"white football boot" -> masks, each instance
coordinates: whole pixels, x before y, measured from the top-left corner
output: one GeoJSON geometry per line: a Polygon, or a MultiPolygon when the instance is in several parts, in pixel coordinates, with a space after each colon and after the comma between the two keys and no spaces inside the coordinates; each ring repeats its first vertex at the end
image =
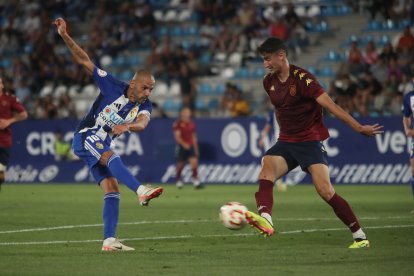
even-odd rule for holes
{"type": "Polygon", "coordinates": [[[158,187],[154,188],[150,186],[152,185],[140,185],[137,190],[137,193],[140,205],[144,206],[148,206],[150,200],[157,197],[161,195],[163,191],[163,189],[162,187],[158,187]]]}
{"type": "Polygon", "coordinates": [[[129,247],[123,244],[117,239],[113,237],[109,237],[111,238],[108,238],[103,241],[102,250],[103,251],[134,251],[135,249],[131,247],[129,247]]]}

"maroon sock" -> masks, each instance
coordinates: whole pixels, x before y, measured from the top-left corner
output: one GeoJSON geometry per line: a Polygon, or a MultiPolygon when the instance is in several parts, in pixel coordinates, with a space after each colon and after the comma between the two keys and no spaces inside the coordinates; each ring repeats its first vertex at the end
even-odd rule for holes
{"type": "Polygon", "coordinates": [[[353,233],[360,229],[360,226],[358,221],[355,215],[347,201],[345,200],[337,194],[335,193],[333,197],[327,202],[333,209],[338,218],[349,228],[352,232],[353,233]]]}
{"type": "Polygon", "coordinates": [[[259,191],[255,193],[255,196],[258,210],[260,214],[265,212],[266,213],[272,214],[273,200],[273,190],[274,184],[273,182],[268,180],[260,179],[259,182],[259,191]]]}
{"type": "Polygon", "coordinates": [[[181,175],[182,169],[177,169],[176,172],[176,180],[177,182],[181,180],[181,175]]]}
{"type": "Polygon", "coordinates": [[[194,168],[192,171],[192,176],[193,178],[197,178],[198,176],[198,172],[197,168],[194,168]]]}

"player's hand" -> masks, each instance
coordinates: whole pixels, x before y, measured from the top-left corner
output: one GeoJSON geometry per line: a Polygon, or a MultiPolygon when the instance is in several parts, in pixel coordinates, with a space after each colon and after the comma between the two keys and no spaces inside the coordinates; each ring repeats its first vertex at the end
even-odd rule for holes
{"type": "Polygon", "coordinates": [[[59,35],[63,36],[62,35],[67,33],[67,29],[65,20],[62,18],[57,18],[52,24],[56,25],[57,26],[57,30],[59,34],[59,35]]]}
{"type": "Polygon", "coordinates": [[[112,129],[113,134],[118,135],[120,135],[124,133],[129,131],[129,129],[128,125],[124,124],[120,124],[122,125],[115,125],[112,129]]]}
{"type": "Polygon", "coordinates": [[[0,119],[0,130],[6,129],[9,125],[10,127],[11,122],[10,120],[4,119],[0,119]]]}
{"type": "Polygon", "coordinates": [[[373,124],[375,125],[363,125],[361,130],[360,133],[367,136],[374,136],[378,134],[382,134],[383,132],[383,126],[378,124],[373,124]]]}

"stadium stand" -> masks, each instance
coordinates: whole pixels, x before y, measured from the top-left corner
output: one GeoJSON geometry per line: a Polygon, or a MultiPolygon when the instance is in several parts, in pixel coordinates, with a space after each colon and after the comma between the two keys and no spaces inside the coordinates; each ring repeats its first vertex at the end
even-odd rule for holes
{"type": "MultiPolygon", "coordinates": [[[[321,83],[333,94],[333,84],[338,77],[346,73],[351,46],[355,41],[361,53],[371,41],[379,53],[390,43],[395,47],[404,28],[412,25],[412,3],[405,1],[404,13],[397,13],[393,7],[388,7],[388,13],[369,17],[372,12],[367,1],[359,1],[357,6],[353,1],[329,0],[304,0],[295,2],[256,0],[239,5],[237,1],[210,2],[198,1],[190,2],[177,0],[173,1],[155,0],[133,2],[113,1],[49,1],[45,4],[41,1],[35,0],[24,6],[19,6],[13,1],[0,3],[0,74],[5,77],[8,89],[21,96],[32,118],[37,118],[35,102],[42,102],[45,96],[66,94],[73,100],[79,114],[90,104],[88,95],[83,95],[92,80],[72,62],[69,54],[50,26],[50,20],[61,15],[70,21],[74,38],[89,52],[95,63],[125,81],[131,78],[134,70],[140,67],[147,67],[153,71],[158,81],[153,93],[153,100],[170,116],[175,117],[183,103],[188,104],[201,116],[220,117],[219,102],[225,90],[225,83],[230,82],[237,84],[252,108],[251,116],[262,116],[266,115],[265,94],[261,85],[261,80],[265,73],[260,59],[255,51],[258,44],[269,36],[275,18],[284,23],[291,62],[296,63],[318,76],[321,83]],[[180,64],[186,64],[189,72],[181,74],[180,64]]],[[[369,108],[373,114],[394,114],[390,111],[369,108]]],[[[413,67],[405,64],[404,75],[413,76],[413,67]]],[[[51,99],[57,103],[59,96],[51,99]]],[[[361,76],[352,76],[355,80],[361,76]]],[[[410,57],[410,52],[403,55],[410,57]]]]}

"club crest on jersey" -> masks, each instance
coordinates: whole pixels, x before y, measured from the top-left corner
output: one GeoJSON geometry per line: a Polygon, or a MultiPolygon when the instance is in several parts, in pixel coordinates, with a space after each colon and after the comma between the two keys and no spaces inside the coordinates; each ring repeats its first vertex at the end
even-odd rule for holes
{"type": "Polygon", "coordinates": [[[290,85],[289,88],[289,92],[291,96],[295,96],[296,94],[296,86],[294,85],[290,85]]]}
{"type": "Polygon", "coordinates": [[[99,142],[95,142],[97,143],[95,144],[98,149],[103,149],[103,144],[99,142]]]}
{"type": "Polygon", "coordinates": [[[135,118],[136,115],[138,111],[138,107],[135,107],[130,111],[129,115],[131,118],[135,118]]]}
{"type": "Polygon", "coordinates": [[[273,84],[270,89],[270,91],[275,91],[275,88],[273,84]]]}
{"type": "Polygon", "coordinates": [[[99,69],[97,69],[97,72],[100,77],[105,77],[107,74],[107,72],[103,70],[99,69]]]}

